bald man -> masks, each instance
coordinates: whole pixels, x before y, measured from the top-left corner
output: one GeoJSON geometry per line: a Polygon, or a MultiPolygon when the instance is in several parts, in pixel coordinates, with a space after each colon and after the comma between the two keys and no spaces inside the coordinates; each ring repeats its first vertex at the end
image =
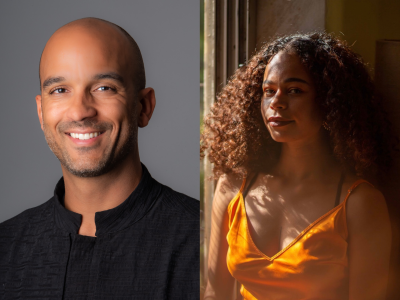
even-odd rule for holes
{"type": "Polygon", "coordinates": [[[41,95],[36,96],[38,117],[48,145],[60,162],[63,176],[56,186],[54,196],[48,201],[0,224],[0,299],[199,299],[199,201],[174,191],[154,180],[147,169],[140,161],[137,140],[138,127],[145,127],[151,118],[155,105],[155,94],[153,88],[145,88],[145,76],[143,62],[138,46],[127,32],[115,24],[100,19],[86,18],[69,23],[57,30],[48,41],[43,51],[40,63],[41,95]]]}

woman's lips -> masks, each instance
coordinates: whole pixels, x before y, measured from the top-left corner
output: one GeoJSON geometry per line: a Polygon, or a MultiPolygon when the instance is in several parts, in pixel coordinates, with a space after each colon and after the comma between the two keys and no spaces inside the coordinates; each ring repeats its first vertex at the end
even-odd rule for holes
{"type": "Polygon", "coordinates": [[[273,121],[269,122],[270,126],[273,127],[280,127],[285,126],[293,122],[294,121],[273,121]]]}
{"type": "Polygon", "coordinates": [[[271,127],[282,127],[287,125],[295,121],[279,118],[272,117],[268,119],[268,122],[271,127]]]}

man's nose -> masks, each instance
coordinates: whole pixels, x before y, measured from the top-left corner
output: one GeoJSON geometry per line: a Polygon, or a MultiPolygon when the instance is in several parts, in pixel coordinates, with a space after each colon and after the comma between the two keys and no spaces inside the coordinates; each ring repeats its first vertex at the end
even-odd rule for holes
{"type": "Polygon", "coordinates": [[[69,99],[68,108],[68,117],[74,121],[80,121],[89,118],[91,118],[97,115],[97,111],[95,107],[95,103],[93,97],[89,92],[85,91],[79,91],[69,99]]]}
{"type": "Polygon", "coordinates": [[[287,107],[287,100],[284,94],[281,90],[278,90],[275,94],[271,100],[270,104],[270,108],[273,110],[279,110],[286,109],[287,107]]]}

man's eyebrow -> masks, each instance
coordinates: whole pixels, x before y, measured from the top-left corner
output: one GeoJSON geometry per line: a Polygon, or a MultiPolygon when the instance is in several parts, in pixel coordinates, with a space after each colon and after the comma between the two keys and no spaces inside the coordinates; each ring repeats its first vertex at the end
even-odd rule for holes
{"type": "Polygon", "coordinates": [[[112,79],[121,83],[122,85],[124,82],[124,80],[122,76],[117,73],[113,72],[107,72],[109,73],[104,73],[98,74],[94,76],[94,79],[98,80],[101,79],[112,79]]]}
{"type": "Polygon", "coordinates": [[[43,86],[42,88],[44,89],[49,86],[55,83],[61,82],[66,80],[65,79],[64,77],[50,77],[48,78],[43,82],[43,86]]]}
{"type": "MultiPolygon", "coordinates": [[[[291,77],[292,78],[288,78],[284,80],[284,83],[295,82],[299,82],[304,83],[309,85],[309,83],[308,82],[304,80],[299,78],[291,77]]],[[[267,79],[263,83],[263,85],[268,84],[274,84],[276,83],[267,79]]]]}

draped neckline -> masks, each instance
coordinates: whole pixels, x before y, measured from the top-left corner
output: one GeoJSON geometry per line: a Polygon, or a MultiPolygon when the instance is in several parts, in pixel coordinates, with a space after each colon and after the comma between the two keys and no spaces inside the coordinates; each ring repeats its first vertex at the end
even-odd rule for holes
{"type": "Polygon", "coordinates": [[[258,248],[254,242],[249,229],[248,222],[248,218],[245,206],[245,201],[243,196],[242,191],[245,185],[245,179],[240,190],[238,193],[239,199],[239,204],[244,212],[244,220],[245,224],[244,224],[248,237],[254,248],[262,257],[270,261],[272,261],[281,255],[289,249],[294,245],[310,230],[314,227],[321,221],[338,210],[342,207],[345,207],[348,198],[353,190],[361,183],[366,183],[371,184],[367,181],[362,179],[355,181],[349,190],[343,202],[342,202],[321,216],[311,223],[294,238],[287,246],[283,248],[273,256],[269,256],[264,253],[258,248]]]}

